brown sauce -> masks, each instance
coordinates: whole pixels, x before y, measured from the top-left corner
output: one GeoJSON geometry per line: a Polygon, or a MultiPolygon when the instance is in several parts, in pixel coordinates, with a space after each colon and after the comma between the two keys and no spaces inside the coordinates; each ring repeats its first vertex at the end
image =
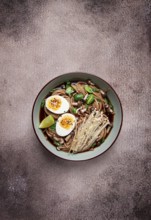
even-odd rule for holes
{"type": "Polygon", "coordinates": [[[40,109],[39,119],[40,123],[46,116],[45,111],[44,113],[44,108],[42,106],[40,109]]]}

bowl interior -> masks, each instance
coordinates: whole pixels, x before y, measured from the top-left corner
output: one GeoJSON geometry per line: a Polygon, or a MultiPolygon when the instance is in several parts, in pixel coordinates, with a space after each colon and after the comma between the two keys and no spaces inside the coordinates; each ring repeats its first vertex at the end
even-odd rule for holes
{"type": "Polygon", "coordinates": [[[101,154],[107,150],[113,143],[116,139],[120,131],[122,123],[122,109],[120,101],[117,95],[111,86],[106,82],[102,79],[94,75],[85,73],[77,72],[73,72],[75,73],[71,73],[60,75],[62,76],[57,77],[45,85],[41,91],[39,93],[35,101],[32,114],[33,126],[36,134],[41,143],[51,152],[57,156],[68,160],[73,160],[77,161],[90,159],[95,157],[101,154]],[[50,142],[46,140],[42,131],[38,128],[39,126],[39,114],[41,102],[49,92],[51,89],[66,81],[70,81],[87,80],[90,79],[97,85],[104,90],[109,90],[108,92],[108,96],[112,103],[114,108],[115,114],[114,118],[113,127],[109,135],[105,140],[103,144],[91,151],[75,154],[68,153],[61,151],[56,150],[56,149],[50,142]]]}

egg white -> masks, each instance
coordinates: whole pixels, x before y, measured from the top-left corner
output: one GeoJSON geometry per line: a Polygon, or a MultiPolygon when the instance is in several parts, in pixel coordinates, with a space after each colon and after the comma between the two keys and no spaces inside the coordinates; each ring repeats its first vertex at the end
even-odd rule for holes
{"type": "Polygon", "coordinates": [[[71,133],[71,132],[75,127],[76,123],[76,119],[75,116],[69,113],[66,113],[64,114],[58,118],[56,125],[56,132],[58,135],[63,137],[66,136],[71,133]],[[61,120],[65,117],[68,116],[68,115],[73,118],[74,121],[70,128],[68,129],[63,128],[60,124],[61,120]]]}
{"type": "Polygon", "coordinates": [[[67,112],[69,110],[70,106],[69,102],[63,97],[58,95],[54,95],[52,96],[51,96],[47,98],[45,103],[47,103],[45,105],[48,110],[56,114],[61,114],[67,112]],[[49,103],[51,99],[53,99],[54,98],[59,99],[60,100],[61,98],[61,105],[59,109],[55,110],[51,108],[50,109],[48,103],[49,103]]]}

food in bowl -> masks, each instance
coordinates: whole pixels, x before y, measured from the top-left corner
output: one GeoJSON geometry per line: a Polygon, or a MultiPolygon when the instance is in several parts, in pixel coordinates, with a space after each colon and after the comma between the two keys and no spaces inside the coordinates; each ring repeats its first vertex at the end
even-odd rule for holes
{"type": "Polygon", "coordinates": [[[40,115],[40,121],[39,128],[42,129],[43,133],[48,140],[53,144],[56,149],[61,151],[73,153],[79,153],[92,150],[97,147],[101,145],[107,138],[111,131],[113,127],[114,116],[115,114],[113,106],[110,100],[107,95],[108,91],[104,91],[94,83],[89,80],[85,81],[69,81],[61,84],[51,90],[41,102],[40,115]]]}

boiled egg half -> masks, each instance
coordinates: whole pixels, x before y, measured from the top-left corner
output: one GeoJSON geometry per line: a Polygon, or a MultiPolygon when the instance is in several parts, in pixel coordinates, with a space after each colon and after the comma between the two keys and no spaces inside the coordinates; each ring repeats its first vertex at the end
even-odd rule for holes
{"type": "Polygon", "coordinates": [[[64,114],[58,118],[56,125],[56,132],[58,135],[63,137],[66,136],[71,133],[71,131],[75,128],[76,122],[76,120],[75,116],[69,113],[66,113],[64,114]]]}
{"type": "Polygon", "coordinates": [[[46,100],[45,104],[47,109],[52,112],[56,114],[60,114],[64,113],[68,111],[70,106],[68,101],[63,97],[58,95],[53,95],[49,97],[46,100]]]}

